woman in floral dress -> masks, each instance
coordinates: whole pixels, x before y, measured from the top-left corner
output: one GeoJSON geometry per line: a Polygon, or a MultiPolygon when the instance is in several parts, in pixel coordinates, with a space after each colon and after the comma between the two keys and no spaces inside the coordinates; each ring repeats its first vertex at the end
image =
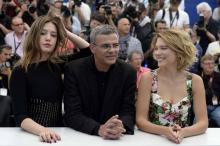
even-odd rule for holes
{"type": "Polygon", "coordinates": [[[153,53],[154,57],[158,63],[158,69],[145,73],[142,77],[139,86],[136,108],[136,121],[138,128],[143,131],[164,136],[176,143],[180,143],[184,137],[187,137],[200,134],[205,132],[208,125],[208,121],[206,107],[204,86],[201,78],[195,74],[191,73],[185,70],[195,61],[195,49],[187,33],[179,30],[168,30],[168,31],[160,33],[156,35],[153,43],[154,51],[153,53]],[[194,115],[195,115],[196,122],[193,125],[194,115]]]}

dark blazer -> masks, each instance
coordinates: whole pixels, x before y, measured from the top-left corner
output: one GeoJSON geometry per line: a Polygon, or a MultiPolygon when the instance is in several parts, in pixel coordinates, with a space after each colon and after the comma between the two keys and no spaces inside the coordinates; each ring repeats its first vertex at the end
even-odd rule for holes
{"type": "Polygon", "coordinates": [[[202,75],[202,78],[203,80],[206,93],[206,101],[207,105],[213,105],[212,100],[213,95],[214,93],[216,97],[217,96],[219,106],[220,104],[220,73],[214,71],[212,75],[213,76],[213,80],[211,86],[211,87],[210,89],[209,82],[211,76],[209,75],[202,75]]]}
{"type": "Polygon", "coordinates": [[[102,105],[98,105],[99,103],[97,81],[97,69],[96,69],[93,56],[84,58],[71,62],[65,67],[64,82],[65,89],[64,98],[64,106],[65,112],[64,121],[65,125],[79,131],[90,134],[98,135],[98,130],[101,124],[103,124],[110,118],[114,115],[118,114],[123,123],[126,130],[127,134],[134,134],[135,109],[135,105],[134,107],[135,99],[136,77],[136,71],[129,65],[119,60],[117,60],[116,64],[112,65],[109,71],[109,77],[105,94],[102,105]],[[97,108],[101,106],[101,112],[99,108],[97,108]]]}

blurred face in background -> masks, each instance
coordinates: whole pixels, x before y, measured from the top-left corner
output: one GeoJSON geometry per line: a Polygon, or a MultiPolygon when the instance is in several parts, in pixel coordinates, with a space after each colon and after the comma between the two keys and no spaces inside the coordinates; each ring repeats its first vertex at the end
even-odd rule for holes
{"type": "Polygon", "coordinates": [[[134,70],[139,70],[139,69],[141,66],[143,59],[143,55],[138,53],[133,53],[130,60],[129,59],[129,63],[136,69],[134,70]]]}
{"type": "Polygon", "coordinates": [[[166,31],[167,29],[166,23],[162,23],[161,22],[157,23],[157,26],[155,27],[155,31],[158,33],[160,33],[166,31]]]}
{"type": "Polygon", "coordinates": [[[24,31],[24,23],[22,19],[23,18],[16,17],[12,19],[12,26],[11,24],[13,31],[14,29],[15,33],[17,33],[22,34],[24,31]]]}
{"type": "Polygon", "coordinates": [[[1,63],[5,62],[9,59],[11,58],[12,50],[13,49],[6,48],[2,49],[2,52],[0,54],[0,61],[1,63]]]}
{"type": "Polygon", "coordinates": [[[203,72],[208,75],[212,74],[214,71],[214,67],[215,63],[214,59],[208,59],[204,60],[201,64],[202,69],[203,67],[203,72]]]}
{"type": "Polygon", "coordinates": [[[63,4],[63,1],[59,0],[61,1],[58,1],[54,2],[54,7],[59,8],[57,9],[61,9],[61,8],[63,4]]]}
{"type": "Polygon", "coordinates": [[[210,20],[209,19],[211,16],[211,12],[210,12],[205,8],[207,7],[203,7],[199,8],[199,14],[200,16],[204,16],[205,21],[206,20],[210,20]]]}
{"type": "Polygon", "coordinates": [[[130,32],[131,25],[128,19],[126,18],[121,18],[118,22],[118,31],[120,35],[125,36],[123,35],[128,35],[130,32]]]}
{"type": "Polygon", "coordinates": [[[90,28],[93,29],[98,26],[101,25],[102,25],[102,23],[94,19],[92,19],[90,23],[90,28]]]}

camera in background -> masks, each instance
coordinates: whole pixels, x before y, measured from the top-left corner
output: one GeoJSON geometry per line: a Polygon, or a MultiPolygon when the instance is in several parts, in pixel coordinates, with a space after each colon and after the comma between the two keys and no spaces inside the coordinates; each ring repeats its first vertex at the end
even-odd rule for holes
{"type": "Polygon", "coordinates": [[[158,3],[158,0],[149,0],[149,2],[154,4],[158,3]]]}
{"type": "Polygon", "coordinates": [[[107,15],[111,15],[112,14],[111,7],[112,6],[106,5],[102,6],[102,7],[105,11],[107,15]]]}
{"type": "Polygon", "coordinates": [[[75,5],[79,7],[81,6],[82,2],[81,0],[74,0],[74,5],[75,5]]]}
{"type": "Polygon", "coordinates": [[[70,15],[71,17],[71,12],[70,11],[67,7],[63,5],[61,8],[61,15],[65,18],[69,17],[70,15]]]}
{"type": "Polygon", "coordinates": [[[197,23],[197,24],[199,28],[203,28],[204,26],[204,16],[200,14],[199,19],[197,23]]]}
{"type": "Polygon", "coordinates": [[[31,13],[35,13],[37,9],[35,5],[31,4],[29,4],[28,7],[28,11],[31,13]]]}
{"type": "Polygon", "coordinates": [[[131,19],[137,18],[138,18],[138,17],[140,14],[141,13],[137,10],[135,9],[138,8],[130,5],[124,10],[124,11],[122,15],[128,18],[133,18],[131,19]]]}

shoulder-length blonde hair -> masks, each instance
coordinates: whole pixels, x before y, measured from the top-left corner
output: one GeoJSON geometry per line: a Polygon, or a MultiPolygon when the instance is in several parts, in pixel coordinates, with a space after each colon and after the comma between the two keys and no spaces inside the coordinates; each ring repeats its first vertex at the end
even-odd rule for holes
{"type": "Polygon", "coordinates": [[[178,71],[186,69],[193,64],[196,58],[196,49],[188,33],[181,30],[171,29],[157,34],[153,40],[152,44],[154,48],[155,47],[157,39],[160,38],[165,42],[168,47],[176,53],[177,63],[177,69],[178,71]]]}
{"type": "Polygon", "coordinates": [[[59,48],[64,46],[65,44],[66,32],[62,23],[59,17],[41,16],[43,17],[39,17],[32,25],[30,30],[25,38],[23,47],[24,55],[22,59],[21,59],[19,63],[23,69],[24,68],[26,72],[28,68],[28,66],[32,63],[38,63],[38,60],[42,57],[42,53],[40,48],[40,44],[39,43],[42,30],[45,25],[45,24],[50,22],[54,24],[56,28],[57,32],[57,39],[56,44],[54,49],[50,54],[48,58],[48,60],[54,63],[58,62],[59,59],[57,57],[57,52],[59,48]]]}

